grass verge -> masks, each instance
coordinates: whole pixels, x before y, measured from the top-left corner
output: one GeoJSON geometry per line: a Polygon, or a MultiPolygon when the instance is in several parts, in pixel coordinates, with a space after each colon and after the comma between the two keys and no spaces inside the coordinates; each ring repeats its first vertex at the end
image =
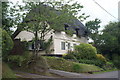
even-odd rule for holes
{"type": "Polygon", "coordinates": [[[71,72],[85,73],[92,72],[98,72],[102,70],[102,69],[98,67],[93,65],[83,64],[78,63],[66,60],[62,58],[53,57],[49,57],[45,56],[44,58],[46,59],[51,69],[52,68],[53,69],[66,71],[71,72]]]}
{"type": "Polygon", "coordinates": [[[14,73],[9,67],[6,63],[2,62],[2,78],[16,78],[16,77],[14,73]]]}

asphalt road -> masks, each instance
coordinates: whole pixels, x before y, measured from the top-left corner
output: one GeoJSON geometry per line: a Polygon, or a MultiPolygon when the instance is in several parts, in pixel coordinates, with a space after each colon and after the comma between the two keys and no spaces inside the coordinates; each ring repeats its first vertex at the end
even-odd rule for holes
{"type": "Polygon", "coordinates": [[[76,73],[63,71],[50,69],[49,72],[55,74],[59,75],[60,76],[62,77],[55,77],[45,76],[34,74],[23,72],[19,72],[19,74],[16,74],[17,76],[25,78],[24,80],[68,80],[66,79],[71,80],[99,80],[97,79],[101,80],[103,78],[103,80],[104,80],[104,79],[107,80],[117,80],[113,78],[118,78],[118,71],[107,72],[98,74],[90,74],[76,73]],[[109,79],[105,79],[106,78],[110,78],[109,79]]]}
{"type": "Polygon", "coordinates": [[[94,74],[88,76],[91,78],[118,78],[118,71],[113,71],[111,72],[107,72],[98,74],[94,74]]]}
{"type": "Polygon", "coordinates": [[[50,69],[50,72],[56,74],[57,74],[64,77],[69,78],[118,78],[118,71],[107,72],[98,74],[88,74],[76,73],[63,71],[50,69]]]}

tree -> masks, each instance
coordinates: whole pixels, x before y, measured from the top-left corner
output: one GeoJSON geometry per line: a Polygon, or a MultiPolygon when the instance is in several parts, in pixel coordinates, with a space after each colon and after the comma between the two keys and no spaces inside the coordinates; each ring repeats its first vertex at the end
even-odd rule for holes
{"type": "Polygon", "coordinates": [[[77,3],[75,3],[71,5],[67,3],[63,4],[63,2],[53,1],[54,2],[48,1],[50,2],[43,2],[35,3],[34,5],[34,3],[31,5],[31,9],[29,13],[27,15],[23,22],[24,26],[25,25],[24,29],[29,31],[33,33],[35,37],[35,55],[37,55],[38,49],[38,39],[44,41],[44,37],[48,32],[52,30],[59,31],[65,31],[64,26],[65,23],[71,23],[72,21],[73,20],[77,18],[79,18],[81,19],[82,18],[86,19],[85,18],[87,17],[83,16],[84,15],[83,13],[82,17],[80,18],[81,17],[77,17],[74,15],[77,15],[78,11],[82,8],[84,7],[82,6],[77,3]],[[40,33],[40,37],[38,37],[38,32],[40,33]]]}
{"type": "Polygon", "coordinates": [[[28,11],[25,11],[29,9],[28,3],[25,4],[25,6],[19,4],[19,3],[18,1],[15,5],[11,2],[7,1],[8,2],[1,2],[2,6],[1,5],[2,16],[1,20],[2,18],[2,24],[1,28],[7,31],[10,36],[12,36],[13,34],[13,38],[14,40],[14,36],[16,33],[14,35],[14,30],[13,32],[12,28],[17,28],[16,32],[17,30],[17,32],[21,30],[22,30],[22,26],[15,26],[18,25],[22,22],[22,18],[26,17],[25,16],[25,13],[28,11]]]}
{"type": "Polygon", "coordinates": [[[3,31],[0,27],[0,32],[2,32],[2,55],[4,59],[7,55],[8,57],[9,52],[13,47],[14,44],[11,38],[8,33],[4,30],[3,31]]]}
{"type": "Polygon", "coordinates": [[[94,19],[96,20],[88,21],[86,24],[86,26],[89,32],[89,36],[88,34],[89,38],[90,38],[95,42],[93,42],[95,46],[96,44],[97,43],[99,39],[99,34],[100,36],[99,31],[100,33],[99,29],[101,26],[100,25],[101,21],[98,19],[94,19]]]}
{"type": "Polygon", "coordinates": [[[106,24],[104,31],[103,29],[103,34],[101,35],[99,41],[100,39],[100,43],[99,44],[101,45],[98,45],[98,49],[101,50],[99,51],[106,55],[110,55],[109,56],[111,60],[113,54],[117,54],[120,55],[119,52],[120,52],[119,47],[120,49],[120,35],[119,37],[120,33],[119,22],[110,22],[107,26],[106,24]]]}

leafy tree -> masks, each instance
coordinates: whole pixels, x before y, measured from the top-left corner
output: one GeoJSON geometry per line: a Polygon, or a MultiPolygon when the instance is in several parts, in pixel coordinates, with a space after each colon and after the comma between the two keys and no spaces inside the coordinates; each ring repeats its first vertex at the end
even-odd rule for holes
{"type": "Polygon", "coordinates": [[[86,26],[89,32],[89,36],[88,34],[89,38],[90,38],[95,42],[93,42],[95,46],[97,42],[98,44],[99,40],[100,33],[99,29],[101,26],[100,25],[101,21],[98,19],[94,19],[96,20],[88,21],[86,24],[86,26]]]}
{"type": "Polygon", "coordinates": [[[29,8],[28,4],[26,2],[25,6],[19,4],[19,2],[18,2],[15,4],[11,3],[13,2],[8,1],[6,2],[1,2],[2,6],[1,7],[2,19],[1,17],[2,21],[2,27],[1,28],[7,31],[9,35],[13,36],[12,35],[14,36],[13,32],[15,32],[11,29],[13,28],[17,28],[16,32],[17,31],[22,29],[22,26],[15,26],[18,25],[22,22],[22,18],[26,17],[25,16],[25,14],[29,8]]]}
{"type": "Polygon", "coordinates": [[[2,32],[2,55],[4,59],[7,55],[8,56],[9,51],[13,48],[13,44],[14,44],[11,38],[8,33],[4,30],[3,31],[0,27],[0,32],[2,32]]]}
{"type": "Polygon", "coordinates": [[[101,35],[99,41],[100,39],[100,42],[98,46],[98,48],[102,53],[110,56],[111,59],[113,54],[117,54],[120,55],[119,53],[120,51],[119,47],[120,49],[120,36],[119,38],[120,32],[119,23],[117,22],[110,22],[107,26],[106,24],[104,31],[103,29],[103,34],[101,35]]]}
{"type": "Polygon", "coordinates": [[[119,55],[120,51],[120,29],[119,25],[120,27],[120,22],[110,22],[107,26],[106,24],[104,31],[103,29],[103,34],[101,35],[99,39],[99,43],[97,43],[97,47],[99,51],[100,52],[107,56],[109,59],[113,61],[113,62],[116,66],[117,67],[118,67],[119,69],[120,65],[117,64],[120,64],[119,61],[120,53],[119,55]]]}
{"type": "MultiPolygon", "coordinates": [[[[45,2],[35,3],[34,5],[34,2],[31,6],[31,9],[29,13],[27,15],[23,22],[24,26],[25,25],[24,29],[29,31],[33,33],[35,37],[35,55],[37,55],[38,47],[38,39],[44,41],[44,38],[46,34],[52,30],[58,31],[62,31],[66,30],[64,28],[64,24],[67,23],[71,23],[73,19],[79,18],[81,17],[75,17],[76,14],[77,16],[77,12],[84,6],[82,6],[77,3],[75,3],[71,5],[67,3],[63,4],[63,2],[53,1],[54,2],[48,1],[50,2],[45,2]],[[40,33],[40,37],[38,37],[38,32],[40,33]]],[[[85,18],[82,14],[82,18],[84,18],[85,20],[86,16],[85,18]]]]}
{"type": "Polygon", "coordinates": [[[93,33],[94,34],[100,32],[97,30],[101,27],[100,26],[101,21],[98,19],[94,19],[96,20],[88,21],[86,24],[87,28],[90,32],[92,34],[93,33]]]}

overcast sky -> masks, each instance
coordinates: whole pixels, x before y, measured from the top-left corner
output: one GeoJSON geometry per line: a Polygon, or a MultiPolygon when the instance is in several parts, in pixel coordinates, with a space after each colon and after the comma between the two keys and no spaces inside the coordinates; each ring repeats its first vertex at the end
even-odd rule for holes
{"type": "Polygon", "coordinates": [[[110,21],[117,21],[117,19],[116,18],[118,18],[118,3],[120,0],[95,0],[97,3],[99,3],[99,5],[101,5],[106,10],[115,17],[110,16],[107,12],[105,12],[103,9],[101,9],[102,8],[97,5],[94,1],[94,0],[78,0],[78,2],[80,2],[84,7],[82,11],[85,12],[87,15],[90,15],[90,17],[87,19],[88,21],[96,18],[99,18],[102,22],[101,24],[102,26],[108,24],[110,21]],[[116,17],[116,18],[113,18],[116,17]]]}
{"type": "MultiPolygon", "coordinates": [[[[82,22],[85,23],[86,21],[93,20],[96,18],[100,19],[102,21],[101,26],[103,26],[109,23],[110,21],[117,21],[117,19],[116,18],[118,18],[118,3],[120,0],[74,0],[74,1],[77,1],[85,7],[82,9],[82,12],[84,12],[86,15],[90,15],[90,17],[89,18],[87,18],[87,20],[86,20],[85,22],[82,22]],[[97,5],[94,1],[96,1],[99,5],[101,5],[104,9],[107,10],[110,14],[112,14],[114,17],[113,17],[103,10],[103,9],[101,9],[101,7],[97,5]],[[114,17],[116,17],[115,19],[114,17]]],[[[11,1],[14,2],[14,3],[18,1],[20,1],[21,2],[22,0],[9,0],[11,1]]]]}

